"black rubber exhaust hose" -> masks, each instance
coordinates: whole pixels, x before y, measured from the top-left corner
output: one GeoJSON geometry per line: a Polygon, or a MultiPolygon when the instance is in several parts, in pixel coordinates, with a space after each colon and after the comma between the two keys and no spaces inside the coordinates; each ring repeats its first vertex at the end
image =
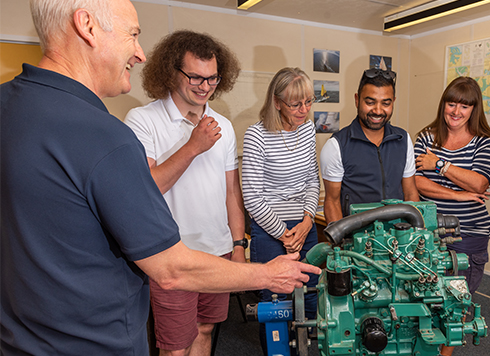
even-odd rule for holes
{"type": "Polygon", "coordinates": [[[383,222],[400,218],[405,220],[416,228],[424,228],[425,226],[422,214],[420,212],[417,208],[411,205],[403,204],[394,204],[385,206],[349,216],[335,222],[326,227],[323,232],[328,241],[334,244],[338,244],[348,235],[354,231],[362,228],[372,223],[377,220],[383,222]]]}

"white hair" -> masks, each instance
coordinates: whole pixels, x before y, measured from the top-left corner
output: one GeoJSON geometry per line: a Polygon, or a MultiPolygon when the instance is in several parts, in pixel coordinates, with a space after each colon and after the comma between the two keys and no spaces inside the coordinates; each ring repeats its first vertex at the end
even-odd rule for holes
{"type": "Polygon", "coordinates": [[[62,33],[66,33],[67,25],[72,21],[72,17],[76,10],[83,8],[89,11],[104,31],[112,31],[113,26],[112,19],[112,12],[110,0],[30,0],[30,5],[33,21],[40,40],[40,44],[43,52],[48,48],[50,40],[58,36],[62,33]]]}

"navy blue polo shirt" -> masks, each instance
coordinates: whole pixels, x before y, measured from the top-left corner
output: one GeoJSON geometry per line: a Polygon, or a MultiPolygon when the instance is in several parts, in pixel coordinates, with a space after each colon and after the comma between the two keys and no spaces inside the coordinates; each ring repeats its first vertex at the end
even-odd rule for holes
{"type": "Polygon", "coordinates": [[[148,353],[146,328],[149,306],[148,278],[132,261],[149,257],[174,245],[180,240],[177,226],[149,171],[144,149],[130,129],[116,118],[110,115],[101,100],[90,90],[78,82],[54,72],[24,64],[22,74],[1,87],[1,348],[4,355],[74,355],[142,355],[148,353]]]}

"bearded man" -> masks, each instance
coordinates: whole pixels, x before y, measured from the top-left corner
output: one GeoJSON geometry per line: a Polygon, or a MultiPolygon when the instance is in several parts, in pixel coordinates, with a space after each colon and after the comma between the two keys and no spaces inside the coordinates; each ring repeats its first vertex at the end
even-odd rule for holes
{"type": "Polygon", "coordinates": [[[355,99],[358,114],[351,124],[333,135],[323,147],[320,158],[321,171],[325,188],[324,212],[327,224],[349,215],[349,208],[351,204],[377,202],[387,199],[397,199],[409,201],[418,201],[419,197],[414,178],[415,168],[413,145],[409,134],[401,128],[393,126],[389,122],[392,116],[395,99],[395,91],[396,73],[392,71],[386,71],[378,69],[368,69],[363,73],[355,99]]]}

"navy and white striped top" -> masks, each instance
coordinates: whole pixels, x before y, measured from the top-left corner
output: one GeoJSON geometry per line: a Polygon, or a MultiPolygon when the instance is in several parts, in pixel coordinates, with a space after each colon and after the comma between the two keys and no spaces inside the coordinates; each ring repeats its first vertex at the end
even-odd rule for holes
{"type": "MultiPolygon", "coordinates": [[[[473,253],[486,251],[490,232],[490,217],[485,205],[474,201],[462,201],[446,200],[430,198],[420,195],[421,200],[436,202],[438,213],[456,216],[459,219],[463,241],[453,244],[451,248],[460,252],[473,253]]],[[[426,147],[439,157],[458,167],[474,171],[482,175],[490,181],[490,138],[480,137],[475,137],[465,146],[456,150],[449,150],[445,148],[436,149],[432,149],[433,137],[430,133],[425,132],[418,135],[415,145],[415,157],[426,152],[426,147]]],[[[444,187],[452,189],[456,191],[462,191],[463,189],[445,177],[438,175],[434,170],[426,170],[422,171],[417,171],[416,175],[426,177],[444,187]]]]}
{"type": "Polygon", "coordinates": [[[314,124],[310,121],[299,126],[296,131],[269,132],[260,121],[249,127],[244,135],[242,177],[242,186],[245,206],[252,218],[270,235],[275,238],[281,237],[286,229],[285,221],[294,220],[303,220],[305,210],[315,216],[318,203],[320,186],[318,166],[316,158],[316,140],[314,124]]]}

